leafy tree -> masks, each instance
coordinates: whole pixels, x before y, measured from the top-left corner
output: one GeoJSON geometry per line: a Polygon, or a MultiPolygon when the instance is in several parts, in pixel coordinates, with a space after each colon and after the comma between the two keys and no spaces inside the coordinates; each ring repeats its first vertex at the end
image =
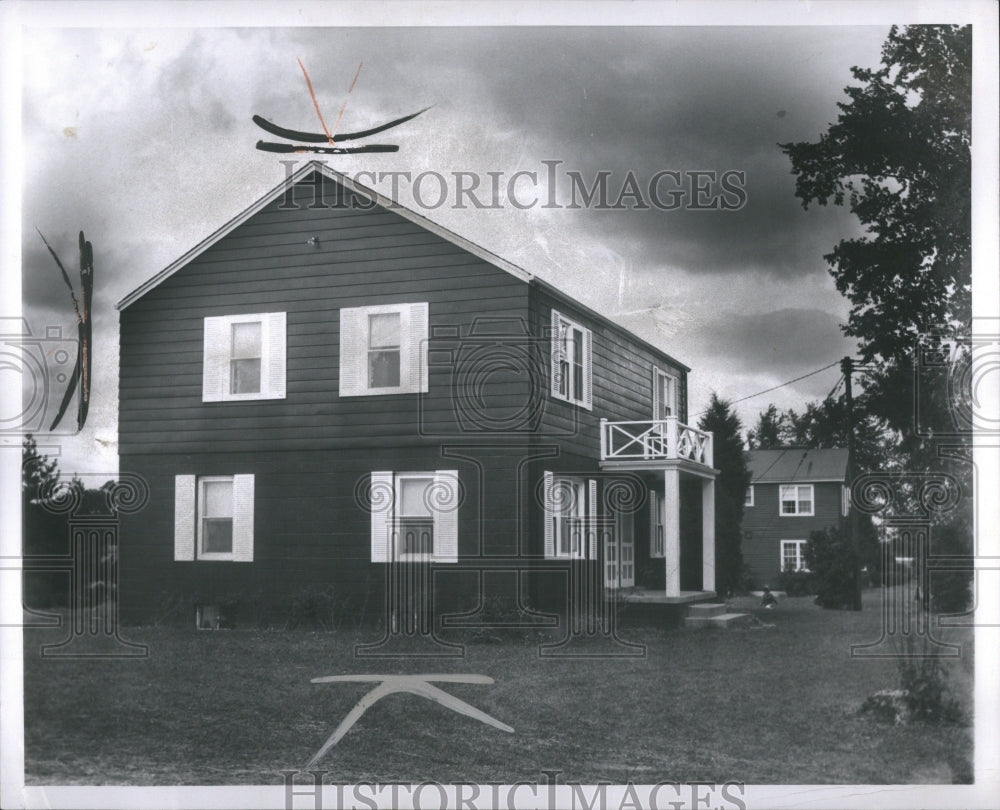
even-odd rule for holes
{"type": "MultiPolygon", "coordinates": [[[[839,104],[840,114],[819,141],[781,144],[796,176],[796,195],[807,208],[810,203],[848,205],[865,230],[861,237],[842,240],[826,258],[838,289],[852,303],[845,334],[857,338],[864,368],[859,406],[896,430],[908,471],[946,470],[959,477],[964,495],[971,495],[971,465],[955,459],[971,461],[971,432],[950,437],[947,451],[934,434],[968,426],[955,421],[956,406],[971,402],[971,374],[958,373],[971,361],[967,335],[971,332],[971,26],[920,25],[890,29],[878,69],[851,68],[858,85],[845,88],[849,101],[839,104]],[[919,416],[920,432],[913,427],[915,405],[919,416]]],[[[932,531],[960,557],[973,553],[969,497],[964,498],[958,509],[939,517],[932,531]]],[[[957,579],[950,590],[957,603],[965,590],[957,579]]]]}
{"type": "MultiPolygon", "coordinates": [[[[919,350],[936,350],[941,346],[940,329],[958,341],[971,327],[971,158],[971,26],[921,25],[890,29],[879,69],[851,68],[858,85],[845,88],[850,101],[839,104],[839,118],[817,142],[779,144],[791,160],[797,195],[806,209],[810,203],[848,205],[864,227],[864,236],[842,240],[826,257],[837,288],[853,305],[844,332],[857,339],[865,368],[865,408],[899,431],[912,468],[938,466],[936,447],[912,430],[915,363],[920,362],[919,350]]],[[[943,388],[921,401],[922,421],[934,425],[950,425],[948,392],[943,388]]]]}
{"type": "Polygon", "coordinates": [[[716,589],[719,594],[728,594],[738,587],[743,565],[741,545],[745,495],[750,482],[741,436],[742,424],[732,410],[729,402],[720,399],[713,392],[709,406],[699,422],[699,428],[713,433],[714,467],[720,471],[715,490],[715,557],[716,589]]]}
{"type": "Polygon", "coordinates": [[[772,402],[759,416],[755,427],[748,431],[747,440],[750,449],[776,449],[787,445],[787,426],[784,415],[779,413],[776,407],[772,402]]]}

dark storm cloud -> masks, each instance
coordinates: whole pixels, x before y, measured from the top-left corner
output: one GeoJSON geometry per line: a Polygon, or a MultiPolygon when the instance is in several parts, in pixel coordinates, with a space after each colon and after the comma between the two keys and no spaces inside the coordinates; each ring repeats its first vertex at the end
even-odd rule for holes
{"type": "Polygon", "coordinates": [[[794,372],[806,372],[833,362],[851,351],[851,345],[840,330],[839,319],[828,311],[811,308],[783,308],[764,314],[730,315],[718,322],[712,330],[713,350],[726,357],[734,365],[777,376],[795,376],[794,372]]]}

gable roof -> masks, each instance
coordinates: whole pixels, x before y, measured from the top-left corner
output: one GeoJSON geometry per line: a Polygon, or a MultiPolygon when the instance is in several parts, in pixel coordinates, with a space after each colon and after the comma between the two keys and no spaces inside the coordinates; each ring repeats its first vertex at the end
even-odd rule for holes
{"type": "Polygon", "coordinates": [[[662,349],[641,338],[630,330],[578,301],[556,287],[494,253],[370,188],[331,168],[321,161],[314,160],[308,162],[235,217],[215,231],[162,270],[131,291],[116,304],[116,309],[123,310],[173,275],[268,205],[285,194],[288,189],[305,179],[314,172],[319,172],[329,179],[391,211],[524,282],[544,289],[604,324],[626,335],[632,340],[666,359],[673,365],[685,371],[690,371],[689,367],[673,358],[662,349]]]}
{"type": "Polygon", "coordinates": [[[751,483],[799,483],[842,482],[846,479],[848,452],[846,448],[813,449],[803,448],[782,448],[769,450],[752,450],[747,453],[747,465],[751,473],[751,483]]]}

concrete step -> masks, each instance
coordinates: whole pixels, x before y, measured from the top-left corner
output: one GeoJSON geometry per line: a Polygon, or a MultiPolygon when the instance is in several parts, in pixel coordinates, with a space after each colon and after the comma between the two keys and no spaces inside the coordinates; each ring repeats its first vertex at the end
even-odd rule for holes
{"type": "Polygon", "coordinates": [[[688,606],[686,615],[690,617],[701,617],[701,618],[720,615],[726,613],[726,605],[722,603],[717,603],[708,602],[702,603],[692,604],[688,606]]]}
{"type": "Polygon", "coordinates": [[[693,629],[721,629],[746,626],[750,624],[750,615],[745,613],[724,613],[706,616],[688,615],[684,621],[685,627],[693,629]]]}

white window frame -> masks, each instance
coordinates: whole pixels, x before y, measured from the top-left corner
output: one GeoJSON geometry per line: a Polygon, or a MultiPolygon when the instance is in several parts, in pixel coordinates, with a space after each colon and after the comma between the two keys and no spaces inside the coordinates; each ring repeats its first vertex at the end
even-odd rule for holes
{"type": "Polygon", "coordinates": [[[544,472],[544,558],[549,559],[582,560],[597,560],[597,481],[580,476],[548,472],[544,472]],[[569,550],[564,552],[559,546],[564,521],[569,519],[578,520],[581,528],[579,547],[574,549],[571,542],[569,550]],[[573,487],[574,495],[571,502],[572,513],[565,515],[562,509],[557,509],[562,498],[555,494],[557,489],[567,485],[573,487]]]}
{"type": "Polygon", "coordinates": [[[401,514],[403,484],[405,481],[424,480],[428,482],[428,486],[433,487],[435,482],[435,472],[423,473],[409,472],[407,473],[397,473],[394,478],[394,504],[391,555],[393,560],[403,562],[428,562],[435,558],[437,528],[434,524],[434,512],[431,511],[430,519],[432,524],[432,544],[430,553],[404,553],[401,549],[402,537],[398,529],[399,521],[407,516],[401,514]]]}
{"type": "Polygon", "coordinates": [[[779,484],[778,512],[780,516],[789,517],[814,516],[815,510],[815,496],[814,485],[810,484],[779,484]],[[782,505],[785,500],[784,493],[789,488],[795,488],[795,496],[794,500],[796,511],[792,512],[784,512],[782,505]],[[809,502],[810,506],[809,511],[799,511],[799,501],[804,499],[799,497],[799,489],[807,489],[809,492],[809,502]]]}
{"type": "Polygon", "coordinates": [[[748,487],[745,496],[744,507],[755,507],[755,496],[754,485],[750,484],[748,487]]]}
{"type": "Polygon", "coordinates": [[[669,372],[653,365],[652,383],[653,387],[652,399],[653,403],[653,420],[659,420],[671,417],[678,417],[678,407],[680,379],[678,375],[669,372]],[[664,389],[667,393],[669,414],[660,415],[663,403],[663,397],[661,393],[661,384],[664,380],[667,384],[664,389]]]}
{"type": "Polygon", "coordinates": [[[785,559],[785,551],[786,547],[795,547],[796,566],[793,571],[804,571],[808,572],[805,559],[805,549],[808,541],[804,539],[783,539],[780,541],[779,554],[779,571],[783,572],[787,570],[785,559]]]}
{"type": "Polygon", "coordinates": [[[593,338],[592,331],[552,308],[551,317],[550,361],[551,365],[550,384],[550,393],[552,397],[591,410],[593,397],[593,338]],[[573,335],[574,330],[579,332],[581,365],[580,383],[578,391],[572,360],[566,358],[573,355],[576,341],[573,335]],[[566,386],[565,394],[561,389],[564,379],[566,386]],[[562,368],[565,362],[566,371],[562,368]]]}
{"type": "Polygon", "coordinates": [[[458,563],[458,513],[462,497],[461,484],[457,470],[389,471],[371,473],[372,491],[371,536],[371,562],[411,562],[458,563]],[[433,522],[432,553],[403,553],[399,546],[402,540],[398,530],[399,510],[402,500],[402,481],[428,479],[430,487],[435,488],[429,499],[433,522]]]}
{"type": "Polygon", "coordinates": [[[285,399],[286,392],[286,312],[270,312],[266,313],[252,313],[205,317],[203,321],[203,402],[226,401],[250,401],[276,399],[285,399]],[[231,372],[233,356],[232,332],[234,324],[259,323],[261,328],[261,354],[260,387],[257,392],[231,393],[231,372]]]}
{"type": "Polygon", "coordinates": [[[850,488],[846,485],[842,485],[842,517],[848,517],[850,513],[851,497],[851,493],[850,488]]]}
{"type": "Polygon", "coordinates": [[[426,393],[428,389],[428,366],[429,304],[425,302],[406,303],[347,308],[340,309],[340,370],[339,393],[340,397],[426,393]],[[372,387],[369,382],[370,316],[380,314],[398,314],[400,318],[400,385],[372,387]]]}
{"type": "Polygon", "coordinates": [[[197,480],[196,521],[196,559],[207,560],[234,561],[235,557],[235,484],[233,476],[200,476],[197,480]],[[233,514],[229,517],[233,525],[231,529],[231,547],[229,552],[204,552],[204,519],[209,516],[204,514],[207,498],[206,493],[207,485],[212,483],[228,483],[230,487],[233,514]]]}
{"type": "Polygon", "coordinates": [[[190,474],[175,475],[174,530],[174,561],[209,561],[254,562],[254,518],[255,476],[251,474],[197,476],[190,474]],[[204,514],[205,484],[216,482],[229,482],[232,488],[232,546],[230,552],[203,552],[203,520],[204,514]]]}
{"type": "Polygon", "coordinates": [[[656,490],[651,489],[649,493],[650,497],[650,559],[665,559],[665,527],[663,501],[664,497],[656,490]]]}

